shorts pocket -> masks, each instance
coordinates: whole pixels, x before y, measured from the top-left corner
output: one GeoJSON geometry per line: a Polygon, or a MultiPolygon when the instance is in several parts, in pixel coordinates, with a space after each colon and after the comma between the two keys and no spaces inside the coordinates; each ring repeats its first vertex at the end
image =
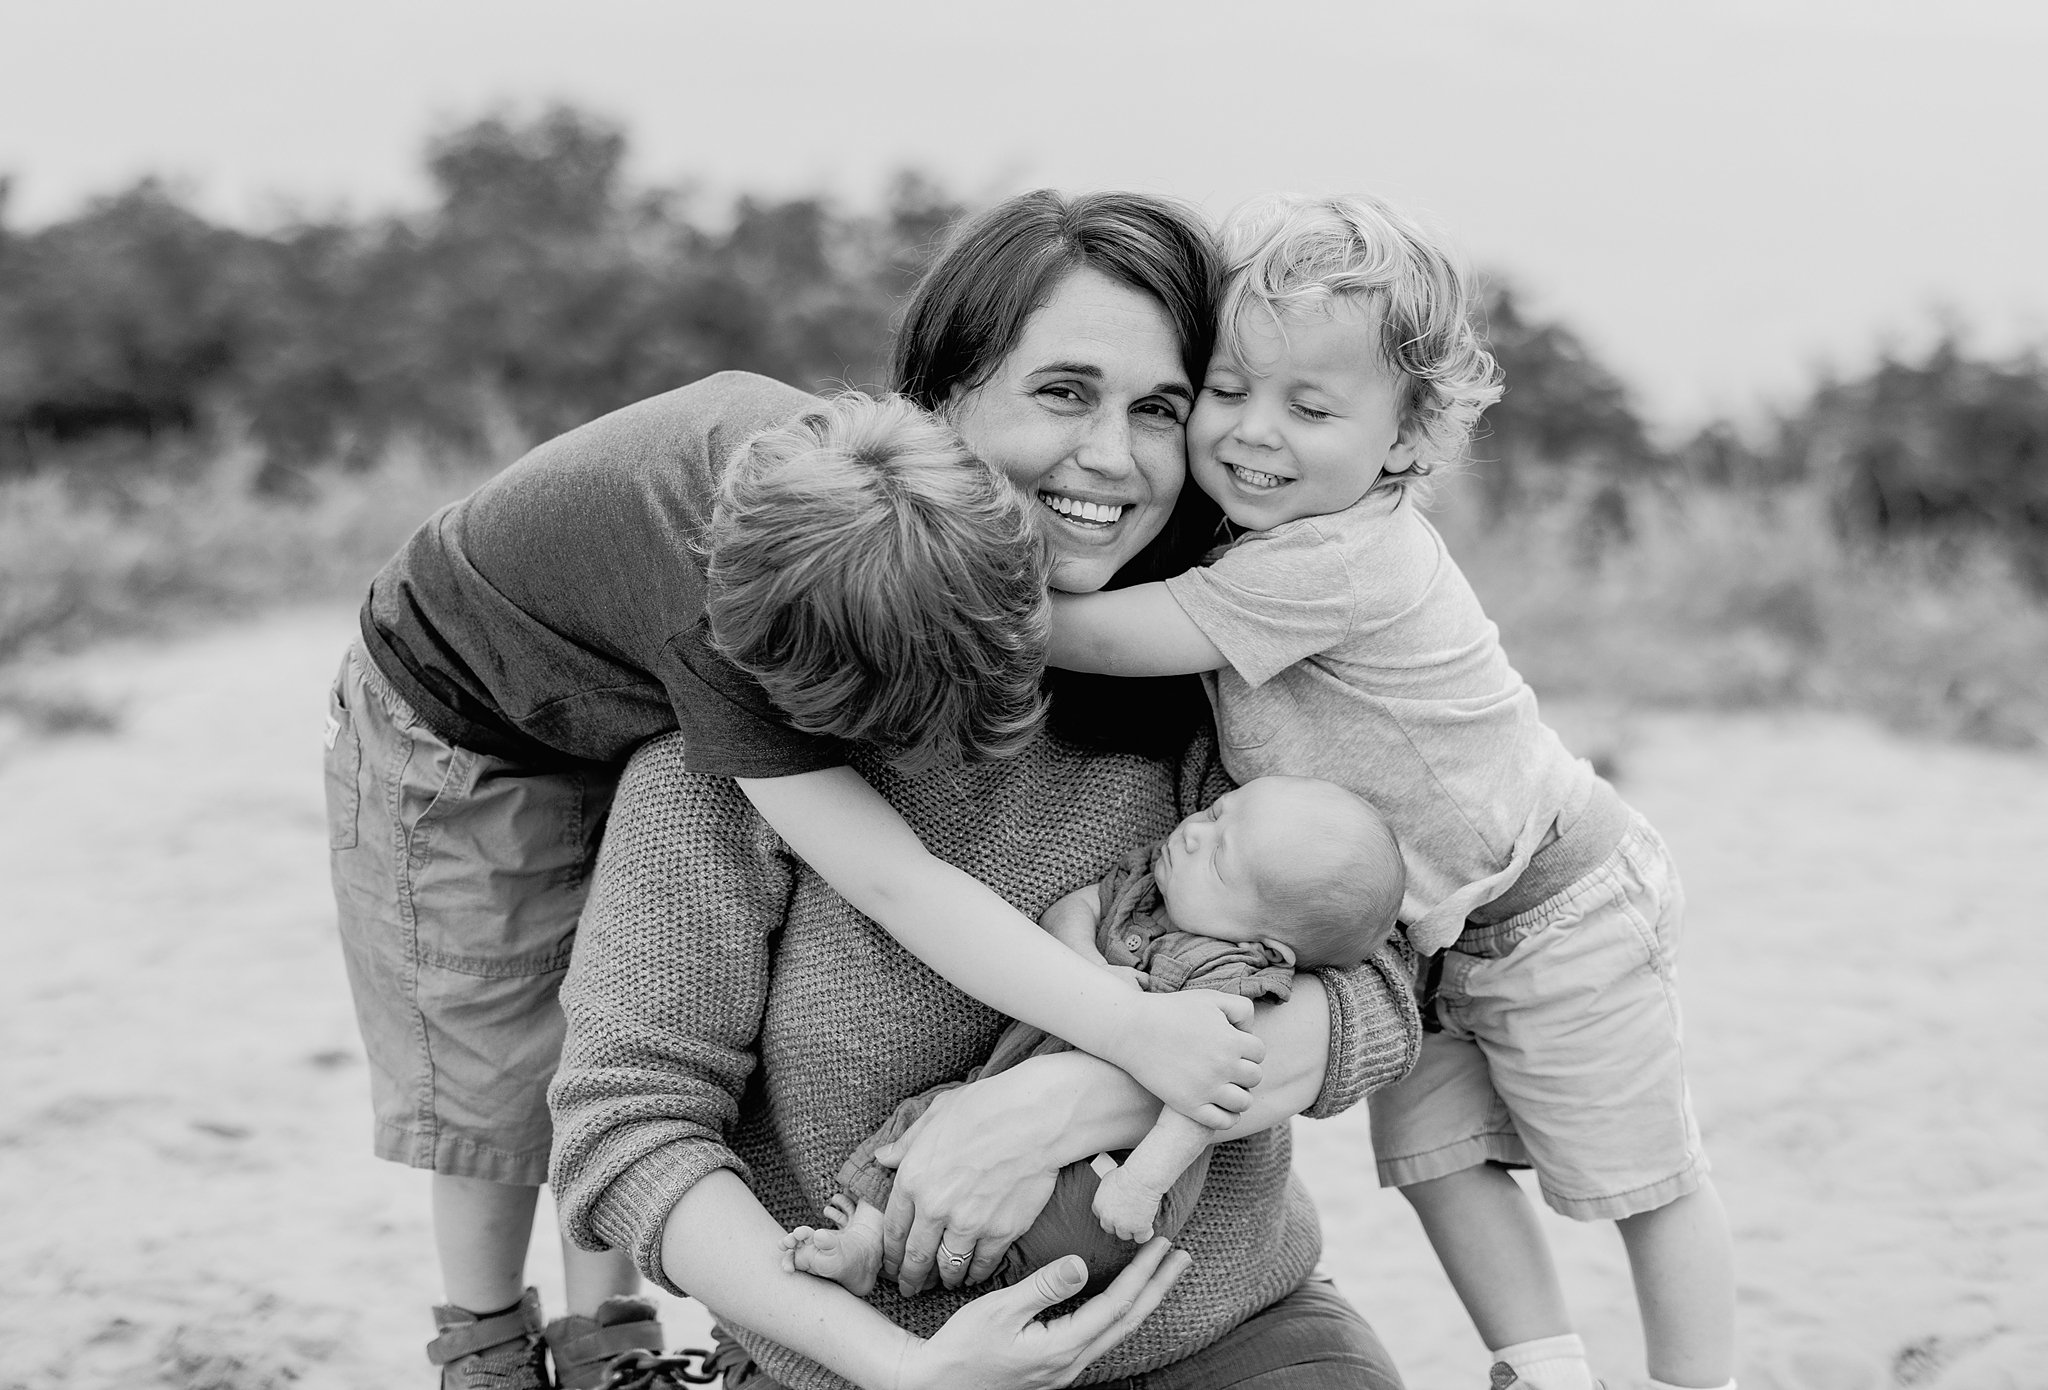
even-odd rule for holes
{"type": "Polygon", "coordinates": [[[346,704],[343,685],[347,672],[346,665],[329,692],[325,733],[325,780],[330,850],[354,849],[358,842],[361,748],[351,711],[346,704]]]}

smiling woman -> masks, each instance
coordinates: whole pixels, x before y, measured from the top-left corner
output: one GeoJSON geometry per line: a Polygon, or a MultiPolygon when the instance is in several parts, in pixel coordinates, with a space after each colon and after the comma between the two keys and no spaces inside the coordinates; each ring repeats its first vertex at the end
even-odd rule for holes
{"type": "Polygon", "coordinates": [[[1193,214],[1158,200],[1103,193],[1068,200],[1043,190],[1013,198],[969,224],[917,291],[896,347],[895,388],[925,407],[947,415],[976,452],[1041,501],[1055,555],[1054,588],[1092,593],[1166,532],[1170,543],[1207,529],[1217,514],[1198,497],[1177,508],[1185,480],[1184,427],[1212,339],[1218,276],[1205,231],[1193,214]]]}
{"type": "Polygon", "coordinates": [[[955,384],[946,411],[972,449],[1040,501],[1055,554],[1053,587],[1068,592],[1095,592],[1161,530],[1185,480],[1184,427],[1193,394],[1179,359],[1173,325],[1157,299],[1085,266],[1066,277],[1028,322],[1013,348],[984,380],[970,387],[955,384]]]}
{"type": "MultiPolygon", "coordinates": [[[[846,833],[802,843],[781,828],[756,783],[707,777],[677,736],[643,746],[623,779],[561,1001],[568,1032],[551,1098],[557,1130],[553,1176],[567,1232],[582,1245],[629,1251],[642,1274],[703,1300],[731,1332],[720,1358],[730,1387],[1034,1387],[1137,1374],[1155,1386],[1396,1387],[1399,1380],[1365,1321],[1312,1273],[1321,1241],[1313,1210],[1288,1172],[1288,1116],[1335,1112],[1402,1074],[1420,1036],[1404,974],[1391,958],[1299,976],[1288,1002],[1262,1004],[1248,1026],[1263,1043],[1263,1074],[1215,1152],[1204,1194],[1175,1239],[1187,1255],[1149,1244],[1108,1290],[1068,1317],[1041,1323],[1036,1315],[1083,1286],[1079,1260],[1054,1261],[1013,1287],[971,1298],[1045,1206],[1054,1175],[1067,1165],[1139,1142],[1159,1117],[1165,1089],[1133,1077],[1163,1055],[1150,1045],[1111,1066],[1100,1048],[1032,1059],[939,1096],[899,1147],[884,1226],[884,1281],[865,1297],[782,1264],[782,1229],[819,1224],[843,1163],[902,1101],[986,1062],[1004,1017],[920,966],[838,892],[846,833]]],[[[1185,483],[1184,427],[1210,344],[1218,271],[1207,228],[1188,209],[1139,194],[1012,198],[961,229],[912,299],[896,354],[898,390],[954,422],[972,449],[1033,497],[1054,557],[1053,586],[1081,594],[1183,569],[1201,552],[1218,513],[1185,483]]],[[[1010,760],[908,775],[851,749],[851,767],[938,858],[1036,915],[1227,790],[1207,725],[1177,724],[1151,684],[1137,685],[1156,759],[1110,734],[1103,687],[1056,686],[1054,729],[1010,760]]],[[[987,959],[990,933],[952,913],[944,918],[950,948],[987,959]]]]}

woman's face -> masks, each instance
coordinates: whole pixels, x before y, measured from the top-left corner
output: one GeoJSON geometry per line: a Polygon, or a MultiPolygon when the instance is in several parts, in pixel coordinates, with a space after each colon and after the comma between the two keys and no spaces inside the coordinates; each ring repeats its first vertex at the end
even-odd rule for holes
{"type": "Polygon", "coordinates": [[[1171,322],[1156,299],[1085,266],[1069,274],[1046,303],[1027,320],[1014,348],[979,387],[954,390],[947,414],[970,448],[1038,500],[1042,523],[1054,549],[1053,588],[1074,593],[1097,591],[1163,528],[1186,477],[1184,427],[1194,401],[1171,322]]]}

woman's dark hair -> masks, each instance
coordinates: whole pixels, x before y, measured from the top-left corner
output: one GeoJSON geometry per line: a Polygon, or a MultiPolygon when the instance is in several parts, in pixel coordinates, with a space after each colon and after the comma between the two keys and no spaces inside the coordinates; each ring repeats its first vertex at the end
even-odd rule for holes
{"type": "Polygon", "coordinates": [[[1189,381],[1198,384],[1205,375],[1214,335],[1221,284],[1221,261],[1212,233],[1199,212],[1176,201],[1138,193],[1102,192],[1066,197],[1048,188],[1012,197],[958,225],[914,289],[896,338],[891,388],[933,412],[945,408],[954,389],[980,386],[1014,347],[1026,323],[1072,271],[1085,266],[1155,298],[1173,325],[1189,381]]]}
{"type": "MultiPolygon", "coordinates": [[[[1068,274],[1085,266],[1153,297],[1169,317],[1190,383],[1202,382],[1213,342],[1223,274],[1213,235],[1201,213],[1177,201],[1140,193],[1101,192],[1068,197],[1043,188],[1015,196],[959,224],[913,291],[894,344],[892,388],[929,410],[944,410],[956,388],[970,389],[983,383],[1014,347],[1030,317],[1049,300],[1068,274]]],[[[1176,757],[1209,714],[1198,681],[1193,677],[1117,678],[1053,670],[1048,676],[1053,697],[1052,727],[1063,736],[1086,747],[1176,757]]],[[[1189,569],[1216,540],[1222,512],[1199,488],[1184,485],[1165,528],[1109,582],[1109,589],[1161,579],[1189,569]]]]}

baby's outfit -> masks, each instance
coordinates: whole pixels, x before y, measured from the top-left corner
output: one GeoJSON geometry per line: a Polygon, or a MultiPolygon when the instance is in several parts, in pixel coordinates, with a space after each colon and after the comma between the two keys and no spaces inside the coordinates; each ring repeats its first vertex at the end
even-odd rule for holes
{"type": "Polygon", "coordinates": [[[1240,538],[1205,566],[1167,580],[1169,592],[1230,665],[1206,678],[1228,771],[1240,783],[1265,775],[1315,776],[1342,784],[1373,803],[1397,836],[1408,880],[1400,920],[1424,962],[1424,992],[1436,1019],[1413,1074],[1370,1098],[1380,1182],[1403,1187],[1487,1161],[1534,1165],[1550,1205],[1579,1219],[1614,1218],[1657,1208],[1694,1189],[1707,1168],[1684,1080],[1674,966],[1684,902],[1675,869],[1657,833],[1539,720],[1535,696],[1508,662],[1492,624],[1435,529],[1403,491],[1373,493],[1342,513],[1300,519],[1240,538]]]}
{"type": "MultiPolygon", "coordinates": [[[[1100,882],[1096,944],[1109,964],[1145,971],[1149,992],[1209,989],[1255,999],[1285,1000],[1290,998],[1296,964],[1291,952],[1279,943],[1223,941],[1178,930],[1169,922],[1150,866],[1157,842],[1127,854],[1100,882]]],[[[1130,1261],[1137,1247],[1104,1231],[1091,1210],[1099,1177],[1089,1162],[1069,1164],[1058,1174],[1052,1195],[1031,1227],[1013,1243],[990,1283],[1005,1287],[1066,1254],[1080,1254],[1089,1265],[1088,1293],[1096,1292],[1130,1261]]],[[[986,1063],[970,1072],[965,1081],[937,1086],[901,1102],[889,1119],[848,1157],[837,1175],[837,1187],[845,1195],[885,1209],[893,1188],[894,1170],[875,1161],[875,1152],[902,1137],[940,1093],[1007,1070],[1028,1058],[1071,1050],[1067,1043],[1029,1024],[1014,1020],[1001,1034],[986,1063]]],[[[1210,1160],[1206,1149],[1165,1194],[1154,1230],[1170,1239],[1180,1231],[1201,1193],[1210,1160]]]]}

